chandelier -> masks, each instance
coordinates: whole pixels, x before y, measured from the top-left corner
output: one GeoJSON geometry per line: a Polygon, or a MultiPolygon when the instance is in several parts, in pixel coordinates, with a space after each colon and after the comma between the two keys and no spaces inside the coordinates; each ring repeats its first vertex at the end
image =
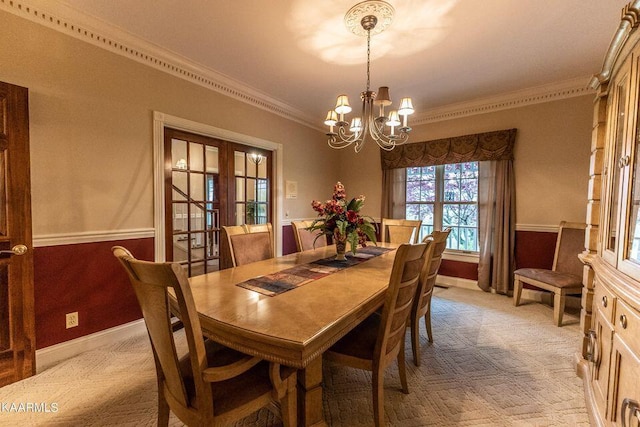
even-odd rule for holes
{"type": "Polygon", "coordinates": [[[386,1],[369,0],[357,4],[348,11],[344,18],[345,24],[350,31],[357,35],[367,35],[367,75],[366,90],[361,92],[362,108],[361,116],[353,117],[350,123],[345,120],[345,115],[352,111],[347,95],[342,94],[338,96],[335,108],[328,111],[324,124],[329,126],[328,139],[329,146],[335,149],[341,149],[354,144],[355,153],[360,151],[367,140],[372,139],[384,150],[390,151],[397,145],[404,144],[408,139],[408,133],[412,130],[408,125],[408,116],[414,113],[412,102],[411,98],[402,98],[398,109],[389,111],[385,118],[385,108],[392,104],[389,94],[389,88],[384,86],[379,88],[377,93],[370,90],[370,46],[371,36],[382,32],[392,23],[394,8],[386,1]]]}

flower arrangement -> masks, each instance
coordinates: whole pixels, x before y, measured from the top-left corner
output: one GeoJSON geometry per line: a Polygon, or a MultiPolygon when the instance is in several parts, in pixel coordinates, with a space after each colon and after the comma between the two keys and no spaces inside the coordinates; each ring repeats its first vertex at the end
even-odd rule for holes
{"type": "Polygon", "coordinates": [[[344,257],[340,257],[340,253],[344,254],[346,242],[350,242],[351,252],[355,254],[358,244],[365,247],[368,239],[376,244],[376,230],[370,218],[361,216],[359,212],[364,204],[365,197],[361,195],[347,202],[345,187],[341,182],[337,182],[334,187],[332,198],[324,203],[314,200],[311,205],[321,218],[315,220],[308,230],[312,231],[319,230],[325,235],[332,237],[337,249],[339,259],[344,259],[344,257]]]}

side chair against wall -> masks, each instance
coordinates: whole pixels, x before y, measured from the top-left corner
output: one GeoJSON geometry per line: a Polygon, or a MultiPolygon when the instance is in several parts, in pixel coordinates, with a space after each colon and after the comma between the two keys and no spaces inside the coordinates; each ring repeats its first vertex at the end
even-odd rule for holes
{"type": "Polygon", "coordinates": [[[292,226],[296,243],[297,251],[299,252],[316,248],[327,246],[327,239],[325,234],[324,236],[320,230],[310,231],[306,229],[312,225],[314,221],[292,221],[292,226]]]}
{"type": "Polygon", "coordinates": [[[273,232],[271,223],[263,224],[235,226],[223,226],[221,233],[221,259],[220,264],[222,269],[238,266],[274,257],[274,243],[273,232]]]}
{"type": "Polygon", "coordinates": [[[514,305],[518,306],[520,301],[523,282],[554,293],[554,320],[557,326],[561,326],[567,294],[582,294],[582,281],[583,265],[577,256],[585,249],[585,234],[586,224],[565,222],[563,220],[560,224],[555,250],[552,270],[532,268],[522,268],[514,271],[514,305]]]}
{"type": "Polygon", "coordinates": [[[431,302],[434,288],[437,276],[442,260],[442,255],[446,247],[446,241],[452,229],[448,228],[443,231],[434,231],[422,241],[424,242],[430,241],[431,243],[425,264],[420,275],[419,283],[413,305],[409,321],[411,330],[411,339],[414,364],[420,367],[419,319],[424,317],[427,334],[429,342],[433,342],[432,328],[431,323],[431,302]]]}
{"type": "Polygon", "coordinates": [[[382,242],[397,243],[417,243],[419,238],[420,229],[422,222],[421,220],[416,220],[394,219],[383,218],[381,225],[380,239],[382,242]]]}
{"type": "Polygon", "coordinates": [[[265,407],[275,411],[282,419],[285,426],[296,426],[296,374],[295,370],[237,352],[203,337],[199,320],[186,273],[179,264],[146,262],[135,259],[127,249],[116,245],[112,250],[127,272],[141,308],[150,339],[156,367],[158,386],[158,426],[167,426],[171,410],[184,423],[189,426],[227,425],[265,407]],[[179,359],[176,349],[175,336],[171,328],[169,313],[169,292],[170,288],[174,293],[184,326],[189,353],[179,359]]]}
{"type": "Polygon", "coordinates": [[[350,367],[372,371],[372,378],[374,421],[376,426],[384,426],[384,373],[387,366],[396,359],[398,363],[403,393],[409,393],[406,376],[405,353],[405,340],[406,326],[420,275],[431,242],[415,244],[401,244],[396,253],[385,301],[382,311],[374,313],[357,326],[328,350],[325,354],[326,359],[350,367]]]}

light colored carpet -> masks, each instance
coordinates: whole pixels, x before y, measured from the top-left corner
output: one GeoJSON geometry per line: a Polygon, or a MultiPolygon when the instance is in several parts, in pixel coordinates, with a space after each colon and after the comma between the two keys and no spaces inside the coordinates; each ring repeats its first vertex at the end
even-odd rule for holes
{"type": "MultiPolygon", "coordinates": [[[[476,291],[437,288],[433,303],[434,344],[428,344],[422,323],[422,364],[419,369],[413,365],[409,344],[407,350],[409,395],[402,394],[396,364],[388,368],[385,377],[385,410],[388,424],[399,426],[588,426],[581,381],[576,375],[572,357],[579,348],[580,339],[578,314],[565,314],[565,326],[559,328],[553,325],[552,308],[535,302],[513,308],[511,298],[476,291]]],[[[0,411],[0,426],[154,426],[156,421],[156,383],[152,356],[146,334],[111,346],[88,352],[63,362],[27,380],[0,388],[0,405],[15,403],[57,404],[57,411],[46,413],[0,411]]],[[[369,373],[326,363],[324,370],[324,414],[329,426],[372,426],[371,377],[369,373]]],[[[243,420],[239,425],[248,426],[279,425],[279,420],[265,410],[243,420]]],[[[182,425],[173,415],[169,425],[182,425]]]]}

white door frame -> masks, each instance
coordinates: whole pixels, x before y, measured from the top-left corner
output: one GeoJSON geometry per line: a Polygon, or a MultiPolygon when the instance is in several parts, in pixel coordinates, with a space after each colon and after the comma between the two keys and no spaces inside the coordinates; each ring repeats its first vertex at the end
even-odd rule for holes
{"type": "Polygon", "coordinates": [[[283,148],[282,144],[234,132],[166,114],[155,110],[153,115],[154,195],[154,215],[155,259],[158,263],[166,260],[165,245],[165,225],[164,156],[164,128],[168,127],[192,133],[238,143],[268,150],[273,152],[273,167],[272,171],[275,181],[272,211],[274,237],[277,257],[282,254],[282,220],[284,187],[283,178],[283,148]]]}

